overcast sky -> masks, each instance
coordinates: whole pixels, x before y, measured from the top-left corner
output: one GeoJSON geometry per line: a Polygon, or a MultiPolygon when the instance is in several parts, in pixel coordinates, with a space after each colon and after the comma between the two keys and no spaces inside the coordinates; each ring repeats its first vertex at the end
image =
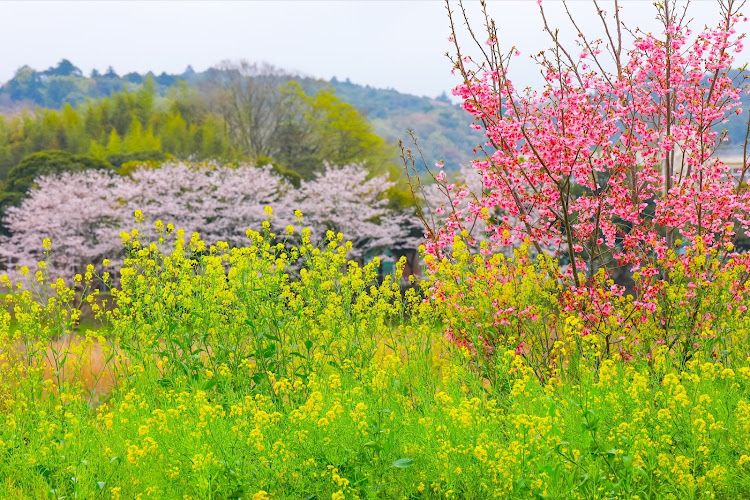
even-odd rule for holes
{"type": "MultiPolygon", "coordinates": [[[[452,48],[447,39],[449,32],[444,2],[434,0],[410,1],[320,1],[316,0],[234,1],[16,1],[0,1],[0,81],[5,82],[24,64],[43,71],[63,58],[70,60],[88,75],[93,68],[103,72],[110,65],[121,75],[132,71],[181,73],[189,63],[199,72],[225,59],[243,59],[268,62],[282,68],[314,77],[350,79],[354,82],[421,95],[436,96],[451,89],[457,82],[450,74],[450,64],[443,54],[452,48]]],[[[490,0],[490,10],[501,30],[501,45],[516,45],[523,53],[513,66],[516,81],[534,84],[536,71],[528,56],[548,46],[548,40],[542,32],[536,2],[532,0],[490,0]]],[[[632,24],[655,30],[652,0],[623,0],[625,18],[632,24]]],[[[695,1],[691,16],[702,24],[715,18],[716,0],[695,1]]],[[[584,29],[594,25],[595,15],[590,2],[573,0],[571,4],[584,29]]],[[[551,21],[567,28],[559,1],[545,0],[551,21]]],[[[740,58],[750,61],[747,50],[740,58]]]]}

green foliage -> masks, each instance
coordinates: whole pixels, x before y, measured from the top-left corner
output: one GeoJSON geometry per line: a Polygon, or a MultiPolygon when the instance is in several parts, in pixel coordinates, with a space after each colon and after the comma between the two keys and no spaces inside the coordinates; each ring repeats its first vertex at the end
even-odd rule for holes
{"type": "MultiPolygon", "coordinates": [[[[247,127],[253,112],[253,101],[246,102],[241,109],[245,115],[237,115],[225,99],[241,97],[209,89],[201,93],[182,85],[175,87],[168,98],[157,98],[152,78],[146,78],[137,92],[124,90],[98,101],[89,101],[76,107],[66,104],[61,111],[41,109],[8,119],[0,118],[0,176],[14,166],[27,154],[52,149],[65,150],[75,154],[86,154],[99,159],[156,151],[182,158],[250,159],[256,161],[271,157],[278,170],[293,179],[309,178],[323,169],[324,162],[339,164],[365,161],[377,174],[392,169],[396,151],[373,132],[367,120],[352,106],[339,100],[330,90],[320,90],[311,95],[306,95],[299,84],[291,83],[280,89],[275,81],[262,88],[276,107],[263,110],[276,124],[273,133],[264,133],[262,151],[249,150],[244,136],[237,128],[247,127]]],[[[255,87],[240,87],[248,92],[255,87]]],[[[156,159],[148,153],[144,159],[156,159]]]]}
{"type": "Polygon", "coordinates": [[[4,185],[5,192],[13,192],[25,194],[33,184],[34,179],[41,176],[95,169],[108,169],[112,166],[104,161],[85,155],[77,155],[64,151],[44,151],[26,156],[9,172],[4,185]]]}
{"type": "Polygon", "coordinates": [[[395,185],[387,191],[386,195],[389,203],[389,207],[395,209],[400,209],[408,207],[415,208],[418,202],[413,195],[408,180],[403,174],[403,168],[389,163],[386,168],[390,178],[395,180],[395,185]]]}
{"type": "Polygon", "coordinates": [[[270,165],[272,166],[274,171],[288,181],[295,187],[300,187],[303,179],[301,175],[295,171],[287,168],[270,158],[266,157],[261,157],[256,160],[259,166],[270,165]]]}
{"type": "Polygon", "coordinates": [[[181,106],[158,102],[151,80],[147,78],[138,92],[121,91],[99,101],[89,101],[74,107],[66,103],[61,111],[38,109],[8,118],[0,117],[0,178],[4,176],[28,154],[48,150],[63,150],[75,154],[84,154],[103,160],[111,156],[124,155],[133,155],[146,152],[146,159],[156,159],[149,152],[155,151],[181,158],[193,157],[199,159],[218,158],[231,159],[234,153],[222,126],[220,118],[210,114],[193,115],[190,122],[182,117],[178,110],[181,106]]]}
{"type": "MultiPolygon", "coordinates": [[[[59,70],[38,72],[28,67],[20,68],[13,79],[0,88],[0,102],[9,102],[10,109],[17,109],[22,102],[59,109],[64,103],[82,104],[88,99],[115,98],[123,89],[136,94],[137,117],[144,128],[148,128],[150,114],[168,109],[171,121],[180,116],[188,129],[192,126],[201,126],[208,114],[220,117],[222,111],[212,96],[218,88],[226,91],[225,79],[228,68],[212,68],[204,72],[197,73],[190,68],[180,75],[141,75],[133,73],[120,77],[112,72],[103,75],[95,71],[88,79],[62,61],[59,70]]],[[[300,84],[306,95],[313,96],[320,91],[336,96],[341,102],[352,105],[370,124],[373,133],[383,137],[388,144],[394,144],[405,135],[406,129],[413,129],[418,136],[426,157],[430,164],[444,158],[447,170],[472,160],[471,152],[482,140],[481,135],[466,125],[468,115],[445,96],[435,99],[404,94],[391,89],[377,89],[334,79],[330,82],[286,75],[277,79],[276,86],[292,79],[300,84]]],[[[187,132],[160,134],[156,122],[154,133],[161,138],[164,151],[179,156],[198,143],[191,144],[187,132]]],[[[209,152],[218,150],[222,156],[228,152],[226,147],[208,146],[216,135],[217,129],[212,129],[207,140],[199,144],[204,158],[220,156],[209,152]]],[[[298,156],[316,161],[315,154],[298,145],[290,145],[298,156]]],[[[129,117],[115,127],[122,138],[130,121],[129,117]]],[[[279,157],[275,151],[262,151],[261,155],[279,157]]],[[[107,137],[98,135],[95,139],[105,145],[107,137]]],[[[220,124],[218,131],[225,133],[226,122],[220,124]]],[[[173,120],[169,126],[180,129],[180,125],[173,120]]],[[[293,128],[287,132],[293,135],[300,133],[293,128]]],[[[87,130],[91,136],[95,130],[89,125],[87,130]]],[[[2,175],[2,155],[0,151],[0,175],[2,175]]],[[[88,141],[84,150],[74,151],[79,153],[88,151],[88,141]]],[[[234,148],[238,148],[238,142],[231,139],[234,148]]],[[[208,131],[196,132],[203,137],[208,131]]]]}
{"type": "MultiPolygon", "coordinates": [[[[9,172],[0,192],[0,221],[8,206],[17,206],[25,197],[28,191],[33,185],[34,180],[41,176],[60,174],[66,172],[72,172],[95,169],[108,169],[112,168],[108,162],[86,155],[77,155],[64,151],[46,151],[27,155],[14,167],[9,172]]],[[[8,234],[4,224],[0,224],[0,234],[8,234]]]]}
{"type": "Polygon", "coordinates": [[[118,154],[107,156],[106,160],[113,168],[118,169],[127,163],[150,162],[163,162],[170,158],[168,154],[158,150],[144,150],[131,153],[123,154],[118,154]]]}
{"type": "MultiPolygon", "coordinates": [[[[450,116],[441,127],[449,127],[451,118],[459,119],[460,110],[442,101],[434,101],[341,83],[332,87],[304,79],[297,83],[284,76],[232,76],[234,94],[221,84],[222,78],[212,81],[192,72],[188,75],[193,86],[181,82],[168,89],[163,84],[170,79],[147,75],[135,84],[135,79],[122,80],[112,72],[86,79],[66,60],[50,73],[20,72],[11,87],[22,81],[34,82],[35,74],[46,81],[50,78],[77,79],[78,83],[91,80],[96,84],[118,82],[119,87],[106,90],[107,96],[96,101],[88,100],[72,106],[67,100],[60,111],[40,108],[7,118],[0,116],[0,179],[29,153],[55,149],[108,161],[116,167],[134,161],[162,161],[155,151],[181,159],[246,160],[269,163],[295,185],[323,170],[325,162],[336,164],[364,162],[374,175],[386,173],[397,183],[388,196],[394,208],[413,204],[406,181],[396,163],[395,139],[402,135],[413,114],[389,134],[389,142],[378,136],[370,122],[357,108],[334,94],[334,89],[341,89],[350,98],[363,104],[376,120],[415,107],[428,115],[439,108],[450,116]],[[255,122],[263,124],[263,134],[240,133],[255,122]],[[260,101],[266,118],[261,119],[254,107],[260,101]],[[263,135],[252,142],[245,136],[263,135]],[[263,96],[253,96],[252,91],[263,92],[263,96]]],[[[89,88],[87,95],[100,95],[96,91],[89,88]]]]}
{"type": "Polygon", "coordinates": [[[341,165],[350,163],[365,162],[381,174],[385,166],[394,159],[395,149],[387,146],[384,140],[373,132],[372,128],[363,115],[351,105],[342,101],[329,90],[320,90],[308,96],[298,82],[290,82],[281,88],[282,97],[279,109],[283,114],[276,139],[278,152],[275,157],[288,169],[297,172],[304,178],[311,178],[314,174],[323,170],[324,162],[341,165]]]}
{"type": "MultiPolygon", "coordinates": [[[[13,192],[0,191],[0,217],[6,213],[7,208],[20,205],[25,197],[25,193],[13,192]]],[[[8,231],[4,224],[0,224],[0,235],[8,235],[8,231]]]]}
{"type": "Polygon", "coordinates": [[[18,70],[13,79],[8,82],[3,86],[3,90],[8,93],[10,98],[15,101],[29,101],[39,103],[44,99],[42,91],[42,83],[40,75],[30,67],[25,65],[18,70]]]}
{"type": "Polygon", "coordinates": [[[125,136],[122,143],[121,151],[136,152],[154,150],[161,150],[161,140],[154,136],[152,125],[145,132],[137,116],[133,116],[131,123],[125,136]]]}
{"type": "MultiPolygon", "coordinates": [[[[66,103],[75,105],[83,103],[88,99],[103,99],[126,89],[138,93],[139,109],[137,116],[142,125],[147,128],[150,105],[148,95],[153,96],[152,106],[158,107],[160,98],[169,97],[171,111],[182,116],[189,125],[201,123],[194,113],[204,113],[208,101],[205,94],[211,87],[211,83],[224,69],[214,68],[198,73],[189,68],[180,75],[127,74],[121,77],[112,72],[102,74],[95,72],[87,79],[68,61],[63,60],[54,68],[39,72],[27,66],[20,68],[12,79],[0,88],[0,102],[7,103],[9,109],[16,110],[25,103],[58,109],[66,103]],[[190,100],[184,99],[188,94],[193,94],[190,100]],[[183,94],[175,100],[175,94],[183,94]]],[[[443,159],[447,170],[455,169],[475,158],[471,151],[484,141],[481,134],[467,126],[468,116],[459,106],[452,104],[445,94],[435,99],[404,94],[391,89],[378,89],[335,79],[329,82],[307,78],[293,77],[309,96],[322,89],[336,95],[341,101],[351,104],[368,120],[374,132],[385,139],[389,144],[404,138],[406,129],[412,129],[419,138],[427,161],[431,164],[443,159]]],[[[744,142],[745,128],[743,117],[732,116],[725,126],[728,132],[728,145],[736,147],[744,142]]],[[[162,137],[164,151],[181,156],[185,146],[176,148],[162,137]]],[[[742,95],[743,108],[748,108],[750,96],[742,95]]],[[[735,79],[738,75],[737,71],[731,71],[728,76],[735,79]]],[[[0,177],[2,174],[2,151],[0,151],[0,177]]],[[[205,158],[212,157],[204,148],[205,158]]],[[[124,135],[124,130],[117,128],[120,135],[124,135]]],[[[267,151],[261,154],[277,156],[267,151]]]]}
{"type": "Polygon", "coordinates": [[[107,154],[112,155],[117,155],[121,153],[123,148],[122,144],[122,140],[117,132],[116,128],[112,128],[107,142],[106,149],[107,154]]]}
{"type": "MultiPolygon", "coordinates": [[[[484,142],[482,134],[466,125],[472,119],[463,109],[451,103],[445,94],[436,99],[400,93],[392,89],[380,89],[354,84],[348,81],[332,80],[329,85],[340,99],[353,105],[368,118],[374,131],[388,142],[394,144],[406,137],[406,130],[413,130],[420,140],[419,144],[429,165],[441,160],[445,161],[446,170],[457,170],[460,165],[469,163],[476,156],[471,153],[478,145],[484,142]]],[[[320,82],[303,82],[304,87],[310,92],[320,86],[320,82]]]]}

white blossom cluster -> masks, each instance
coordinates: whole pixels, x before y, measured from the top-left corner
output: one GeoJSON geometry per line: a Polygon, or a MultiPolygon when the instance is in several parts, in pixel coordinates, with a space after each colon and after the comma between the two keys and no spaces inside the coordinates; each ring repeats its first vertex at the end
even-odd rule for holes
{"type": "Polygon", "coordinates": [[[270,166],[256,167],[251,165],[229,166],[206,164],[169,163],[157,168],[142,167],[125,176],[99,171],[78,172],[39,178],[20,206],[7,209],[5,222],[12,235],[0,243],[0,252],[11,268],[25,265],[35,269],[38,261],[46,259],[50,272],[65,276],[106,259],[115,261],[124,255],[120,233],[137,227],[143,242],[157,241],[156,220],[183,230],[188,237],[196,231],[208,245],[222,240],[234,246],[244,246],[247,242],[246,229],[261,230],[262,222],[268,219],[265,208],[273,207],[272,229],[280,234],[285,234],[287,225],[294,224],[298,235],[303,226],[310,228],[313,243],[324,241],[327,231],[341,232],[353,244],[352,257],[360,258],[369,251],[398,247],[417,247],[421,241],[413,236],[415,221],[411,215],[390,209],[384,193],[393,185],[385,176],[368,177],[368,172],[362,165],[326,166],[325,171],[296,188],[274,172],[270,166]],[[52,241],[53,251],[45,257],[42,242],[46,237],[52,241]],[[137,209],[143,213],[143,222],[137,226],[133,215],[137,209]],[[297,209],[304,215],[301,224],[294,219],[297,209]]]}

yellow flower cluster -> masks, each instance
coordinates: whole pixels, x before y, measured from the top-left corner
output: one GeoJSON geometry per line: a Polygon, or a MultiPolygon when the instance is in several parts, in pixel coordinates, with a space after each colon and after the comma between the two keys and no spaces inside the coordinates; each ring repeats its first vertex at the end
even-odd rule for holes
{"type": "MultiPolygon", "coordinates": [[[[94,288],[94,270],[74,278],[72,285],[43,278],[32,288],[1,280],[8,292],[0,315],[0,474],[0,497],[40,497],[57,488],[77,497],[146,498],[417,498],[742,498],[750,494],[750,326],[744,316],[707,306],[712,316],[700,325],[704,346],[683,357],[683,337],[639,336],[646,326],[625,328],[609,319],[597,326],[559,307],[560,286],[547,270],[554,264],[520,249],[513,258],[474,256],[456,242],[457,261],[437,263],[435,279],[418,290],[387,276],[379,279],[377,262],[362,264],[347,260],[347,246],[337,233],[320,249],[309,244],[309,233],[291,230],[288,237],[302,233],[299,246],[251,231],[245,248],[208,244],[174,230],[171,248],[139,241],[137,232],[128,233],[129,256],[108,304],[94,288]],[[88,332],[79,325],[86,306],[107,328],[88,332]],[[640,337],[646,355],[622,356],[619,349],[640,337]]],[[[676,280],[665,296],[677,302],[687,293],[676,280]]],[[[625,312],[633,300],[608,295],[625,312]]],[[[705,289],[726,298],[722,282],[705,289]]],[[[709,258],[695,266],[711,266],[709,258]]]]}

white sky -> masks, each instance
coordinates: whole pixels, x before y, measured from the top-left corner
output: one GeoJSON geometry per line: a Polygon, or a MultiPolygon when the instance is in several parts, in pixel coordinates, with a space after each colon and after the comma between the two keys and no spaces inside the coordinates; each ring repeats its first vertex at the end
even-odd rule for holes
{"type": "MultiPolygon", "coordinates": [[[[0,1],[0,81],[5,82],[24,64],[42,71],[66,57],[88,74],[94,68],[103,72],[111,64],[120,75],[133,71],[181,73],[189,63],[199,72],[225,59],[264,61],[285,69],[316,77],[350,79],[354,82],[420,95],[436,96],[451,89],[457,82],[450,74],[450,62],[443,56],[452,46],[447,40],[449,32],[444,2],[436,0],[408,1],[345,1],[293,0],[259,1],[7,1],[0,1]]],[[[538,8],[534,0],[490,0],[490,11],[501,29],[501,45],[516,45],[523,54],[513,66],[517,83],[534,83],[536,71],[528,56],[548,46],[548,40],[541,30],[538,8]]],[[[652,0],[622,0],[624,17],[634,26],[655,28],[652,0]]],[[[692,15],[701,25],[715,18],[716,0],[693,1],[692,15]]],[[[594,11],[590,2],[574,0],[569,3],[584,27],[594,26],[594,11]]],[[[558,0],[545,0],[550,21],[564,28],[569,27],[558,0]]],[[[750,61],[750,48],[739,58],[750,61]]],[[[478,10],[474,1],[466,0],[473,10],[478,10]]]]}

